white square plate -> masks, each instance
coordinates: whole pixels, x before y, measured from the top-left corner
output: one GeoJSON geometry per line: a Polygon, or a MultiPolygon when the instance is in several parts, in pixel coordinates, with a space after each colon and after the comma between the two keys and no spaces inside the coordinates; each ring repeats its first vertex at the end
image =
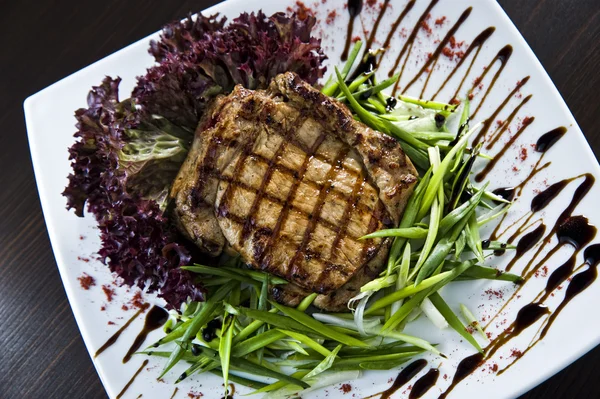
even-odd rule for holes
{"type": "MultiPolygon", "coordinates": [[[[154,62],[147,52],[149,38],[158,38],[154,34],[58,82],[27,99],[24,104],[32,158],[44,215],[62,280],[86,345],[91,355],[135,312],[121,310],[135,292],[118,287],[114,301],[109,303],[100,286],[113,280],[107,268],[96,260],[84,262],[99,249],[99,240],[93,217],[79,218],[66,210],[62,194],[70,169],[67,150],[74,141],[74,110],[86,106],[86,96],[91,87],[99,84],[105,75],[122,77],[121,96],[125,98],[135,83],[135,78],[154,62]],[[78,280],[84,271],[98,281],[90,290],[82,290],[78,280]]],[[[491,26],[496,30],[482,48],[461,91],[462,96],[502,47],[512,45],[513,53],[474,119],[480,122],[493,113],[520,80],[529,75],[529,80],[494,119],[503,120],[531,93],[531,99],[519,109],[509,128],[494,147],[485,151],[493,155],[514,135],[525,117],[534,116],[535,120],[515,141],[490,174],[492,188],[516,185],[525,179],[540,155],[529,147],[544,133],[560,126],[567,127],[567,133],[546,155],[544,161],[552,162],[528,183],[513,207],[506,224],[529,212],[532,197],[549,184],[588,172],[600,177],[597,163],[583,135],[556,89],[530,49],[498,4],[491,0],[455,0],[441,2],[433,7],[428,23],[433,32],[420,29],[400,84],[405,85],[427,60],[427,56],[469,6],[473,6],[471,14],[455,34],[457,41],[465,41],[464,49],[483,30],[491,26]],[[443,16],[447,18],[442,24],[434,22],[443,16]]],[[[513,398],[524,392],[568,365],[600,342],[600,320],[595,316],[600,298],[600,285],[593,284],[566,306],[545,338],[503,375],[490,371],[495,363],[501,368],[509,362],[512,349],[524,350],[543,321],[538,322],[498,352],[492,360],[456,387],[449,397],[513,398]]],[[[137,357],[125,364],[120,360],[144,322],[140,315],[113,346],[93,361],[110,397],[116,397],[145,359],[137,357]]],[[[430,367],[440,367],[441,376],[435,386],[423,397],[436,398],[450,383],[458,362],[474,351],[451,330],[439,331],[422,319],[410,325],[409,331],[439,344],[450,359],[430,357],[430,367]]],[[[505,283],[480,281],[455,283],[444,291],[444,295],[455,310],[459,303],[465,303],[481,317],[488,317],[497,311],[514,288],[505,283]],[[503,291],[504,299],[495,297],[489,289],[503,291]]],[[[315,34],[320,35],[331,65],[339,65],[349,16],[342,1],[317,1],[314,7],[319,21],[315,34]],[[334,8],[338,15],[328,20],[327,15],[334,8]]],[[[156,381],[162,363],[152,358],[124,394],[124,398],[148,397],[170,398],[175,389],[172,383],[182,368],[177,368],[166,376],[166,382],[156,381]]],[[[548,277],[541,273],[527,282],[505,311],[489,328],[494,337],[514,320],[518,309],[532,301],[548,277]]],[[[267,15],[296,5],[293,0],[231,0],[207,10],[208,15],[219,11],[231,19],[241,12],[263,9],[267,15]]],[[[414,24],[430,2],[418,0],[394,35],[381,69],[388,72],[414,24]]],[[[175,398],[187,397],[190,392],[203,393],[208,399],[222,396],[222,383],[218,377],[203,374],[180,383],[175,398]]],[[[363,397],[385,390],[397,372],[365,372],[360,380],[351,381],[353,397],[363,397]]],[[[570,183],[539,215],[550,230],[582,179],[570,183]]],[[[572,214],[587,216],[592,224],[600,223],[600,211],[595,202],[600,194],[598,186],[594,185],[572,214]]],[[[441,55],[430,77],[425,96],[429,98],[457,63],[441,55]]],[[[405,6],[405,0],[393,0],[383,16],[375,44],[382,44],[390,27],[405,6]]],[[[371,7],[366,3],[353,35],[365,37],[362,27],[370,27],[378,14],[380,4],[371,7]]],[[[545,263],[551,273],[574,251],[567,244],[545,263]]],[[[478,107],[500,63],[496,62],[474,96],[473,107],[478,107]]],[[[343,396],[338,385],[303,396],[318,398],[343,396]]],[[[459,79],[452,79],[438,98],[449,100],[459,79]]],[[[553,312],[565,293],[562,289],[546,302],[553,312]]],[[[406,92],[419,97],[426,74],[406,92]]],[[[502,268],[512,257],[508,253],[489,262],[502,268]]],[[[513,271],[520,272],[536,248],[514,265],[513,271]]],[[[542,256],[556,243],[556,236],[552,236],[542,256]]],[[[153,332],[146,343],[156,340],[162,332],[153,332]]],[[[584,262],[580,251],[576,264],[584,262]]],[[[401,397],[403,389],[394,396],[401,397]]]]}

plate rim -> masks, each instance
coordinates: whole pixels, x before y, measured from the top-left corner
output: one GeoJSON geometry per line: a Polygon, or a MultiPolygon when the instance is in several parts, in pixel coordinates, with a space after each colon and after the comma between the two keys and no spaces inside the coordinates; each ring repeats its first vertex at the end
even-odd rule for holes
{"type": "MultiPolygon", "coordinates": [[[[132,48],[148,41],[158,36],[160,30],[144,37],[74,72],[29,96],[23,101],[23,105],[31,160],[34,172],[36,186],[49,239],[64,290],[80,333],[83,339],[87,352],[107,394],[111,385],[95,360],[91,343],[90,332],[84,327],[83,316],[79,302],[75,300],[74,287],[68,283],[65,254],[56,248],[58,240],[54,225],[48,221],[51,206],[49,202],[47,193],[43,196],[40,190],[40,175],[41,161],[36,141],[36,135],[31,127],[33,123],[32,119],[35,114],[35,104],[45,93],[60,89],[66,82],[84,74],[98,64],[127,52],[132,48]]],[[[567,118],[565,125],[569,124],[569,130],[574,130],[579,139],[585,143],[584,148],[587,165],[594,168],[592,172],[596,177],[600,177],[600,165],[586,137],[562,95],[535,53],[501,5],[495,0],[477,1],[482,3],[486,2],[503,21],[502,28],[510,31],[512,37],[519,41],[519,45],[523,47],[534,61],[536,77],[542,79],[541,84],[550,88],[554,97],[553,101],[560,105],[567,118]]],[[[584,346],[585,350],[570,353],[566,360],[554,363],[542,369],[527,383],[521,384],[519,388],[513,389],[511,394],[520,395],[529,391],[568,367],[600,344],[600,332],[594,341],[589,341],[584,346]]],[[[240,13],[244,11],[244,0],[226,0],[201,11],[205,13],[218,12],[223,6],[239,8],[240,13]]]]}

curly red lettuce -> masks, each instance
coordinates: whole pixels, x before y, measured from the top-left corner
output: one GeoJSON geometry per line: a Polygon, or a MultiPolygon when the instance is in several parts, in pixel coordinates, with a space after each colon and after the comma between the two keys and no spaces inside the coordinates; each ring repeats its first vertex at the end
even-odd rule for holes
{"type": "Polygon", "coordinates": [[[76,110],[77,127],[76,142],[70,149],[73,171],[69,176],[69,184],[63,194],[67,199],[68,208],[73,208],[78,216],[83,216],[85,204],[98,221],[102,244],[99,254],[110,270],[118,275],[125,284],[158,292],[170,306],[177,307],[189,298],[193,300],[203,300],[202,288],[194,284],[192,275],[178,267],[189,263],[191,258],[175,229],[164,214],[161,205],[165,204],[169,187],[184,159],[192,134],[176,127],[163,119],[151,116],[136,108],[130,99],[119,102],[118,93],[119,80],[106,77],[100,86],[92,88],[88,96],[88,108],[76,110]]]}
{"type": "Polygon", "coordinates": [[[195,127],[210,100],[220,93],[229,93],[237,83],[249,89],[266,88],[271,79],[280,73],[291,71],[296,73],[307,82],[314,84],[324,75],[325,68],[322,64],[326,58],[320,46],[320,40],[310,36],[317,19],[310,16],[301,21],[295,14],[288,16],[283,13],[276,13],[269,17],[260,11],[256,13],[243,13],[226,26],[224,18],[198,16],[195,21],[190,17],[184,21],[171,24],[164,28],[159,42],[151,42],[150,52],[159,64],[147,70],[147,75],[138,78],[138,83],[133,92],[133,97],[149,113],[161,115],[177,124],[191,129],[195,127]]]}
{"type": "Polygon", "coordinates": [[[277,13],[269,17],[259,12],[250,14],[244,13],[227,25],[225,18],[200,16],[168,25],[164,28],[159,41],[152,41],[149,51],[158,63],[139,78],[131,98],[119,102],[118,91],[120,79],[106,78],[100,86],[92,88],[88,96],[88,108],[76,111],[77,126],[76,141],[69,151],[73,170],[63,195],[67,198],[67,208],[74,209],[77,216],[83,216],[86,208],[98,221],[102,243],[99,254],[112,271],[122,279],[123,283],[156,292],[174,309],[187,300],[202,301],[204,290],[191,274],[179,267],[190,263],[194,247],[181,237],[168,217],[169,189],[187,154],[195,129],[206,107],[216,95],[229,93],[237,83],[251,89],[266,88],[272,78],[282,72],[293,71],[313,85],[325,72],[322,62],[325,58],[318,39],[310,36],[316,20],[312,17],[301,20],[295,16],[277,13]]]}

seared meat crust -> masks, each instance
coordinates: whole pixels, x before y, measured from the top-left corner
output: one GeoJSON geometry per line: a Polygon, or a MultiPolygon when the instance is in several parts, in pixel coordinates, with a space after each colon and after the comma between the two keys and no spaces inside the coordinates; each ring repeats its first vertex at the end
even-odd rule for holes
{"type": "Polygon", "coordinates": [[[322,94],[290,72],[276,77],[266,91],[251,91],[238,86],[229,96],[218,99],[198,128],[192,148],[175,182],[171,193],[176,203],[175,215],[181,230],[204,251],[216,257],[229,246],[254,267],[284,278],[293,283],[274,291],[274,297],[290,304],[308,292],[322,293],[316,302],[319,307],[339,309],[363,284],[376,276],[388,253],[389,239],[358,240],[361,236],[380,229],[396,226],[416,181],[416,171],[395,140],[356,121],[344,105],[322,94]]]}

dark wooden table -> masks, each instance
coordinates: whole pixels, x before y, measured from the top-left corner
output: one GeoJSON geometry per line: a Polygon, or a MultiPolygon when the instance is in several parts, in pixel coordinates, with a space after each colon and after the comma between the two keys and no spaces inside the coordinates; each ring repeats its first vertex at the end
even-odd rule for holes
{"type": "MultiPolygon", "coordinates": [[[[0,398],[105,398],[106,394],[93,367],[73,318],[52,253],[40,207],[31,164],[21,103],[27,96],[97,60],[159,29],[163,23],[213,4],[216,0],[176,0],[40,1],[28,0],[12,1],[0,0],[0,230],[0,398]]],[[[600,154],[600,103],[597,96],[600,91],[600,7],[597,0],[543,0],[537,1],[501,0],[500,2],[538,56],[568,104],[596,153],[600,154]]],[[[596,370],[600,369],[600,346],[522,398],[600,398],[600,382],[596,370]]]]}

